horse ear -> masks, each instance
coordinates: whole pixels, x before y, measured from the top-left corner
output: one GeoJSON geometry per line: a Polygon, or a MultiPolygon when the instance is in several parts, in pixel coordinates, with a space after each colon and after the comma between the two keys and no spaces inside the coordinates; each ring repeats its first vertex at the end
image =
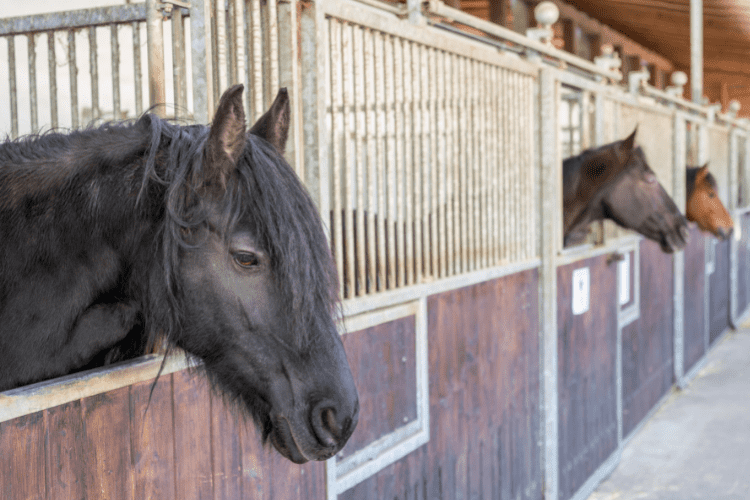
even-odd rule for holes
{"type": "Polygon", "coordinates": [[[246,129],[244,109],[242,99],[244,86],[240,84],[232,87],[225,91],[221,98],[213,121],[210,128],[206,151],[208,163],[215,170],[206,174],[213,179],[204,179],[202,183],[206,184],[213,180],[218,182],[222,187],[226,187],[226,179],[236,166],[238,160],[244,149],[246,140],[246,129]]]}
{"type": "Polygon", "coordinates": [[[281,155],[284,155],[290,123],[290,106],[288,93],[286,88],[281,88],[269,110],[254,124],[250,130],[251,133],[266,140],[274,146],[281,155]]]}
{"type": "Polygon", "coordinates": [[[637,131],[637,125],[636,127],[629,137],[623,140],[621,144],[617,148],[617,155],[619,160],[623,163],[626,161],[634,147],[635,143],[635,138],[637,131]]]}

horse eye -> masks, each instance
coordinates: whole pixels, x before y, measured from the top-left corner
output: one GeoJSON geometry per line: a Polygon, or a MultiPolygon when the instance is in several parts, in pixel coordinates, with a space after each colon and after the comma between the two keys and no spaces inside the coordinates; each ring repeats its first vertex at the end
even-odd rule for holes
{"type": "Polygon", "coordinates": [[[251,268],[260,266],[260,261],[259,257],[255,253],[245,252],[239,252],[234,254],[234,259],[237,264],[244,268],[251,268]]]}

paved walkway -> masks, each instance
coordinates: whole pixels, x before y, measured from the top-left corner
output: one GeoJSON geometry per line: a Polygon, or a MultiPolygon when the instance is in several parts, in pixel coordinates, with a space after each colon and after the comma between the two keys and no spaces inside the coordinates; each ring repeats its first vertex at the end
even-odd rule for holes
{"type": "Polygon", "coordinates": [[[624,448],[621,462],[612,474],[595,491],[587,500],[750,500],[750,325],[746,324],[736,332],[729,332],[709,354],[706,365],[683,391],[675,391],[665,403],[624,448]]]}

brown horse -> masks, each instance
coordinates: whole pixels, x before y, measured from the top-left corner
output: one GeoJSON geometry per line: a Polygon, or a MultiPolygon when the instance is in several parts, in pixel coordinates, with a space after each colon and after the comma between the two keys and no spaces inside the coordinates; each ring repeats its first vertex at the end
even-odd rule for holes
{"type": "Polygon", "coordinates": [[[687,199],[686,216],[689,221],[695,222],[702,231],[708,232],[720,239],[727,240],[733,231],[733,220],[718,196],[716,179],[708,170],[708,163],[702,167],[688,167],[686,171],[686,183],[687,199]]]}
{"type": "Polygon", "coordinates": [[[628,138],[589,150],[563,161],[563,212],[564,246],[579,244],[586,236],[590,223],[607,218],[625,228],[632,229],[660,244],[663,251],[670,253],[683,248],[688,238],[687,221],[658,181],[655,174],[648,164],[642,149],[634,145],[636,130],[628,138]]]}

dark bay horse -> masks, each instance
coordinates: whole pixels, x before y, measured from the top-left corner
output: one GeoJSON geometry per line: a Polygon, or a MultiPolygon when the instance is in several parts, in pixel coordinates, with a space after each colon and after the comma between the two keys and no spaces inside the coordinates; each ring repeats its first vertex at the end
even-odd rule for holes
{"type": "Polygon", "coordinates": [[[329,458],[345,445],[358,420],[358,397],[335,320],[339,310],[337,276],[319,214],[301,182],[282,156],[288,134],[290,107],[285,88],[264,116],[247,132],[242,101],[243,88],[240,84],[225,91],[211,126],[181,126],[148,114],[134,122],[109,124],[65,134],[52,132],[0,144],[0,391],[77,371],[108,352],[141,354],[160,337],[202,360],[213,385],[247,412],[280,453],[296,463],[329,458]]]}
{"type": "Polygon", "coordinates": [[[733,230],[733,219],[721,201],[718,195],[718,188],[715,178],[708,170],[707,164],[702,167],[688,167],[686,171],[686,216],[689,221],[695,222],[702,231],[711,233],[718,238],[724,240],[728,239],[733,230]]]}
{"type": "Polygon", "coordinates": [[[589,224],[597,220],[610,219],[622,227],[635,230],[646,237],[659,243],[663,251],[670,253],[683,248],[687,240],[688,234],[686,219],[658,181],[655,174],[648,164],[641,148],[635,145],[636,130],[628,138],[596,148],[591,149],[563,161],[563,214],[564,246],[579,244],[587,236],[589,224]]]}

